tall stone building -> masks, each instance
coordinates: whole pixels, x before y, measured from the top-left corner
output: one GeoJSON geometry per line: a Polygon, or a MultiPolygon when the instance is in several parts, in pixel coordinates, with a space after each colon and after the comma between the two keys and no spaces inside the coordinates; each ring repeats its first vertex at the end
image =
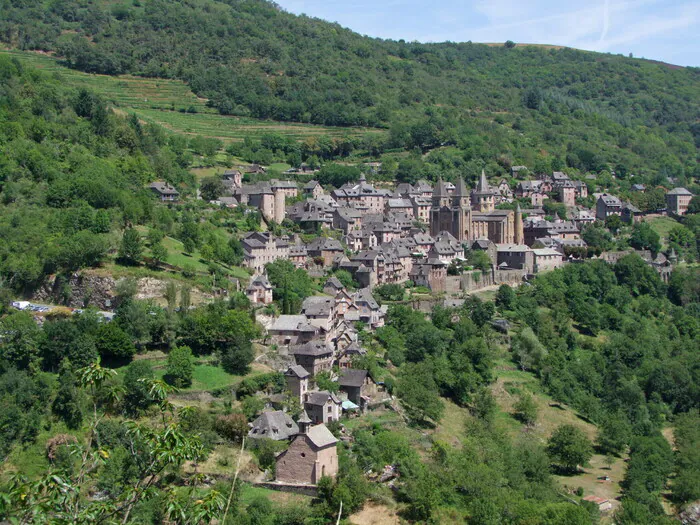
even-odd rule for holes
{"type": "Polygon", "coordinates": [[[523,235],[523,226],[521,213],[519,209],[515,212],[511,210],[496,210],[495,205],[498,192],[490,187],[483,170],[477,186],[470,194],[462,178],[450,195],[445,184],[441,179],[437,184],[432,197],[432,204],[430,214],[431,235],[435,236],[442,231],[448,232],[461,242],[470,242],[477,239],[487,239],[496,244],[515,243],[517,237],[522,243],[523,235]]]}

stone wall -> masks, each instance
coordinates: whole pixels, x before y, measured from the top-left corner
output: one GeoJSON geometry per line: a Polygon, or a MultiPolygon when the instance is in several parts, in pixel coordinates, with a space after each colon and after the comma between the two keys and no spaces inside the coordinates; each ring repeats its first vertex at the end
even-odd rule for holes
{"type": "Polygon", "coordinates": [[[257,486],[272,490],[283,492],[299,494],[313,497],[317,497],[318,492],[317,486],[313,485],[284,483],[278,482],[262,482],[254,484],[257,486]]]}
{"type": "Polygon", "coordinates": [[[495,270],[483,273],[478,271],[466,272],[460,277],[460,290],[467,292],[472,292],[486,287],[503,284],[516,285],[523,282],[523,278],[527,275],[527,271],[523,270],[495,270]]]}

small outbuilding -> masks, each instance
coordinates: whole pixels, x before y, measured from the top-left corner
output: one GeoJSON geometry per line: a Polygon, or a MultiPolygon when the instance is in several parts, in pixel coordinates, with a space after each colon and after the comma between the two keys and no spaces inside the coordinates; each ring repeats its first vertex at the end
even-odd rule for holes
{"type": "Polygon", "coordinates": [[[335,479],[338,471],[338,459],[336,445],[338,441],[324,424],[310,426],[311,420],[304,411],[298,422],[299,426],[299,432],[293,439],[288,449],[277,456],[276,461],[276,478],[278,482],[294,484],[301,484],[316,485],[324,475],[335,479]]]}

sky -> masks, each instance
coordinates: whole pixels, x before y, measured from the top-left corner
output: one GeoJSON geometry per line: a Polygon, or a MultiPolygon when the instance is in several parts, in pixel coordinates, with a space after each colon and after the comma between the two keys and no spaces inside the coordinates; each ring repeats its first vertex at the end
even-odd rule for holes
{"type": "Polygon", "coordinates": [[[359,33],[375,37],[425,42],[506,42],[554,44],[602,52],[619,53],[667,62],[678,65],[700,67],[700,0],[405,0],[275,0],[283,9],[296,14],[304,14],[338,23],[359,33]]]}

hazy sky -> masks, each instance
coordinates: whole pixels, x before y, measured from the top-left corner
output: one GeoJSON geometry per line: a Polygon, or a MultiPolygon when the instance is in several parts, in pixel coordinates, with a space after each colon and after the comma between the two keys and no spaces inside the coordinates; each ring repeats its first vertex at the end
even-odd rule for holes
{"type": "Polygon", "coordinates": [[[377,37],[432,42],[446,41],[501,42],[512,40],[516,42],[556,44],[597,51],[628,54],[688,66],[700,67],[700,0],[424,0],[276,0],[287,11],[334,21],[359,33],[377,37]]]}

